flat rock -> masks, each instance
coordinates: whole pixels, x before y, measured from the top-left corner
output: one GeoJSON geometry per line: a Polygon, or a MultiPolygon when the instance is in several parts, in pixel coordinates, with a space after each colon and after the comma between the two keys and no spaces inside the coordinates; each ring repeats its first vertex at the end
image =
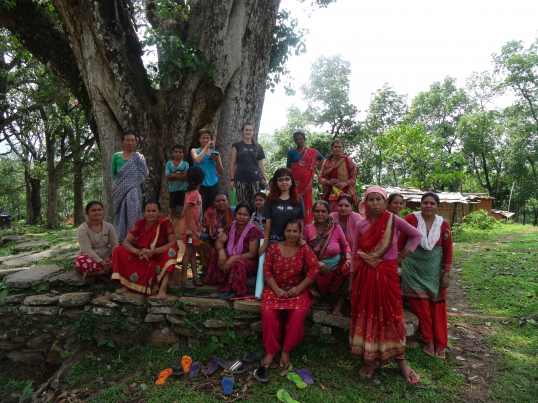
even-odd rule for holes
{"type": "Polygon", "coordinates": [[[42,295],[33,295],[29,296],[24,299],[24,305],[32,306],[47,305],[56,305],[60,299],[60,296],[59,296],[52,294],[46,294],[42,295]]]}
{"type": "Polygon", "coordinates": [[[68,252],[55,256],[55,260],[66,259],[72,259],[74,260],[79,254],[79,252],[77,251],[72,251],[68,252]]]}
{"type": "Polygon", "coordinates": [[[228,323],[226,321],[219,319],[214,318],[210,318],[203,322],[203,325],[207,328],[226,328],[230,326],[237,327],[242,326],[247,324],[247,322],[235,321],[228,323]]]}
{"type": "Polygon", "coordinates": [[[54,365],[61,365],[65,360],[65,358],[62,358],[60,349],[57,345],[53,345],[50,349],[47,355],[46,359],[47,363],[54,365]]]}
{"type": "Polygon", "coordinates": [[[181,316],[177,315],[166,315],[166,318],[171,324],[179,326],[184,326],[185,324],[185,323],[181,316]]]}
{"type": "Polygon", "coordinates": [[[61,267],[57,265],[46,265],[42,266],[38,266],[21,271],[7,276],[5,281],[8,286],[15,288],[24,288],[22,289],[30,288],[34,285],[40,284],[49,279],[53,274],[58,273],[61,269],[61,267]]]}
{"type": "Polygon", "coordinates": [[[87,312],[85,310],[69,309],[62,311],[61,317],[62,316],[72,320],[76,320],[79,316],[83,315],[87,312]]]}
{"type": "Polygon", "coordinates": [[[179,340],[177,335],[172,331],[168,327],[163,329],[157,329],[152,332],[149,342],[154,345],[161,347],[167,344],[171,344],[175,343],[179,340]]]}
{"type": "Polygon", "coordinates": [[[28,294],[16,294],[14,295],[10,295],[6,297],[0,298],[0,306],[2,306],[6,304],[20,303],[24,300],[27,295],[28,294]]]}
{"type": "Polygon", "coordinates": [[[92,294],[91,292],[76,292],[64,294],[59,297],[59,305],[65,307],[77,307],[86,305],[90,301],[92,294]]]}
{"type": "Polygon", "coordinates": [[[144,319],[140,317],[128,316],[126,316],[127,321],[132,324],[142,324],[144,321],[144,319]]]}
{"type": "Polygon", "coordinates": [[[52,341],[53,337],[51,334],[46,333],[30,339],[26,342],[26,346],[31,349],[36,349],[51,341],[52,341]]]}
{"type": "Polygon", "coordinates": [[[107,317],[112,316],[115,314],[116,310],[112,309],[113,308],[99,307],[93,307],[92,310],[94,313],[100,316],[104,316],[107,317]]]}
{"type": "Polygon", "coordinates": [[[204,308],[229,308],[230,306],[228,302],[224,300],[206,298],[194,297],[182,297],[178,299],[180,303],[183,303],[188,306],[204,308]]]}
{"type": "Polygon", "coordinates": [[[42,246],[49,245],[50,242],[46,239],[40,239],[38,240],[20,243],[16,245],[12,248],[15,252],[29,251],[42,246]]]}
{"type": "Polygon", "coordinates": [[[30,306],[22,305],[19,309],[27,315],[37,315],[54,316],[58,316],[61,308],[58,306],[30,306]]]}
{"type": "Polygon", "coordinates": [[[323,324],[325,325],[337,327],[345,329],[349,329],[350,323],[350,317],[342,317],[331,314],[324,311],[317,310],[313,310],[312,316],[312,320],[317,323],[323,324]]]}
{"type": "Polygon", "coordinates": [[[152,295],[147,298],[148,303],[152,306],[171,306],[175,304],[178,300],[179,298],[175,296],[172,296],[168,295],[166,299],[158,299],[156,295],[152,295]]]}
{"type": "Polygon", "coordinates": [[[38,366],[42,364],[44,360],[44,355],[40,352],[29,351],[29,352],[16,351],[12,351],[7,354],[8,359],[15,362],[20,362],[29,366],[38,366]]]}
{"type": "Polygon", "coordinates": [[[106,295],[102,296],[98,296],[97,298],[93,299],[92,303],[94,306],[98,306],[110,308],[116,308],[120,305],[119,304],[111,300],[111,299],[110,295],[106,295]]]}
{"type": "Polygon", "coordinates": [[[249,327],[250,330],[255,332],[260,333],[262,332],[262,322],[263,321],[259,320],[258,321],[251,323],[249,327]]]}
{"type": "Polygon", "coordinates": [[[253,313],[259,315],[261,312],[261,302],[255,301],[250,301],[238,300],[234,302],[234,309],[237,311],[241,311],[253,313]]]}
{"type": "Polygon", "coordinates": [[[71,270],[66,272],[53,276],[49,279],[50,284],[55,285],[67,285],[80,286],[92,284],[95,280],[95,277],[89,277],[85,280],[83,280],[83,276],[79,271],[71,270]]]}
{"type": "Polygon", "coordinates": [[[0,263],[6,262],[6,261],[14,259],[19,258],[32,254],[32,252],[27,252],[23,253],[18,253],[20,254],[6,256],[0,257],[0,263]]]}
{"type": "Polygon", "coordinates": [[[147,310],[148,313],[156,314],[177,315],[185,315],[188,314],[184,311],[178,308],[172,307],[152,307],[147,310]]]}
{"type": "Polygon", "coordinates": [[[408,308],[404,308],[404,319],[405,327],[407,332],[407,336],[411,336],[415,335],[418,329],[419,323],[418,317],[408,308]]]}
{"type": "Polygon", "coordinates": [[[0,269],[0,279],[2,279],[7,276],[11,274],[19,272],[27,268],[13,268],[11,269],[0,269]]]}
{"type": "Polygon", "coordinates": [[[111,294],[111,299],[116,302],[125,303],[138,306],[145,305],[146,301],[146,296],[142,294],[134,292],[128,291],[124,293],[117,293],[111,294]]]}
{"type": "Polygon", "coordinates": [[[10,267],[22,266],[43,259],[52,257],[62,252],[69,250],[74,245],[70,244],[63,243],[55,246],[52,248],[41,252],[35,253],[30,254],[23,257],[9,260],[4,262],[3,264],[10,267]]]}
{"type": "Polygon", "coordinates": [[[6,341],[0,341],[0,349],[9,351],[19,349],[24,346],[24,342],[6,341]]]}
{"type": "Polygon", "coordinates": [[[165,315],[163,314],[147,314],[144,320],[144,322],[149,323],[164,322],[165,320],[165,315]]]}
{"type": "Polygon", "coordinates": [[[2,243],[13,242],[19,242],[27,240],[27,237],[24,235],[5,235],[0,238],[0,242],[2,243]]]}

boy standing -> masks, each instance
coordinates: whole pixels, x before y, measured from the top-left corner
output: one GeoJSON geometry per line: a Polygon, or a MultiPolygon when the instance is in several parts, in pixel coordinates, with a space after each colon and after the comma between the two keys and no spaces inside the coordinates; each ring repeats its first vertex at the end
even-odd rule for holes
{"type": "Polygon", "coordinates": [[[183,160],[185,152],[184,146],[175,143],[172,148],[172,160],[167,162],[165,166],[165,176],[168,182],[169,192],[169,218],[173,223],[176,213],[176,207],[184,207],[185,191],[187,187],[186,178],[186,172],[189,168],[189,164],[183,160]]]}

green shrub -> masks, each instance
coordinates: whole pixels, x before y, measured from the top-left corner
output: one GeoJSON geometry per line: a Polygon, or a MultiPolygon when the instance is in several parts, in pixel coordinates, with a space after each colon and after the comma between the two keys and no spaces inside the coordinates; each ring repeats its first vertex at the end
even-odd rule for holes
{"type": "Polygon", "coordinates": [[[500,227],[501,223],[492,216],[490,216],[486,210],[480,209],[482,210],[475,211],[464,217],[463,218],[463,222],[461,226],[464,229],[468,228],[489,231],[500,227]]]}

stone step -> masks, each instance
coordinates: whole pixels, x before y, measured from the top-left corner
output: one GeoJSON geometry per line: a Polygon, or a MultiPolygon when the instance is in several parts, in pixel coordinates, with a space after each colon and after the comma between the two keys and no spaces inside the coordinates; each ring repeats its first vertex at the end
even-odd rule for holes
{"type": "Polygon", "coordinates": [[[14,246],[12,249],[17,252],[28,251],[38,248],[42,246],[49,245],[50,242],[46,239],[40,239],[38,240],[20,243],[14,246]]]}
{"type": "Polygon", "coordinates": [[[16,255],[12,255],[0,257],[0,263],[2,263],[6,261],[23,257],[31,254],[35,252],[24,252],[26,253],[21,253],[16,255]]]}
{"type": "Polygon", "coordinates": [[[5,235],[0,238],[0,243],[15,242],[27,241],[28,237],[24,235],[5,235]]]}
{"type": "Polygon", "coordinates": [[[63,269],[57,265],[45,265],[43,266],[39,266],[28,268],[24,270],[6,276],[6,284],[11,287],[16,288],[21,288],[23,289],[30,288],[34,285],[40,284],[48,280],[52,275],[61,271],[63,269]]]}
{"type": "Polygon", "coordinates": [[[3,262],[4,265],[10,267],[23,266],[40,260],[45,258],[49,258],[71,249],[75,245],[66,243],[62,243],[53,247],[51,249],[23,256],[22,257],[13,259],[3,262]]]}

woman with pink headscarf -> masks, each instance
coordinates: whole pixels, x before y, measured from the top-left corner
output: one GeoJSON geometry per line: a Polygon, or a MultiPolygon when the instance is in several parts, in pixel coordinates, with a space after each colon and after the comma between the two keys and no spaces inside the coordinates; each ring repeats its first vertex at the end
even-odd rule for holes
{"type": "Polygon", "coordinates": [[[410,384],[420,383],[420,377],[410,368],[405,359],[405,349],[406,331],[397,265],[408,253],[413,252],[422,239],[422,233],[399,217],[386,211],[387,194],[383,188],[375,186],[367,189],[358,208],[364,219],[356,223],[352,253],[352,260],[349,289],[351,294],[351,317],[349,338],[352,356],[362,359],[363,365],[359,372],[359,376],[370,379],[379,364],[396,359],[406,381],[410,384]],[[397,241],[399,232],[408,235],[408,242],[403,250],[398,254],[397,241]]]}

